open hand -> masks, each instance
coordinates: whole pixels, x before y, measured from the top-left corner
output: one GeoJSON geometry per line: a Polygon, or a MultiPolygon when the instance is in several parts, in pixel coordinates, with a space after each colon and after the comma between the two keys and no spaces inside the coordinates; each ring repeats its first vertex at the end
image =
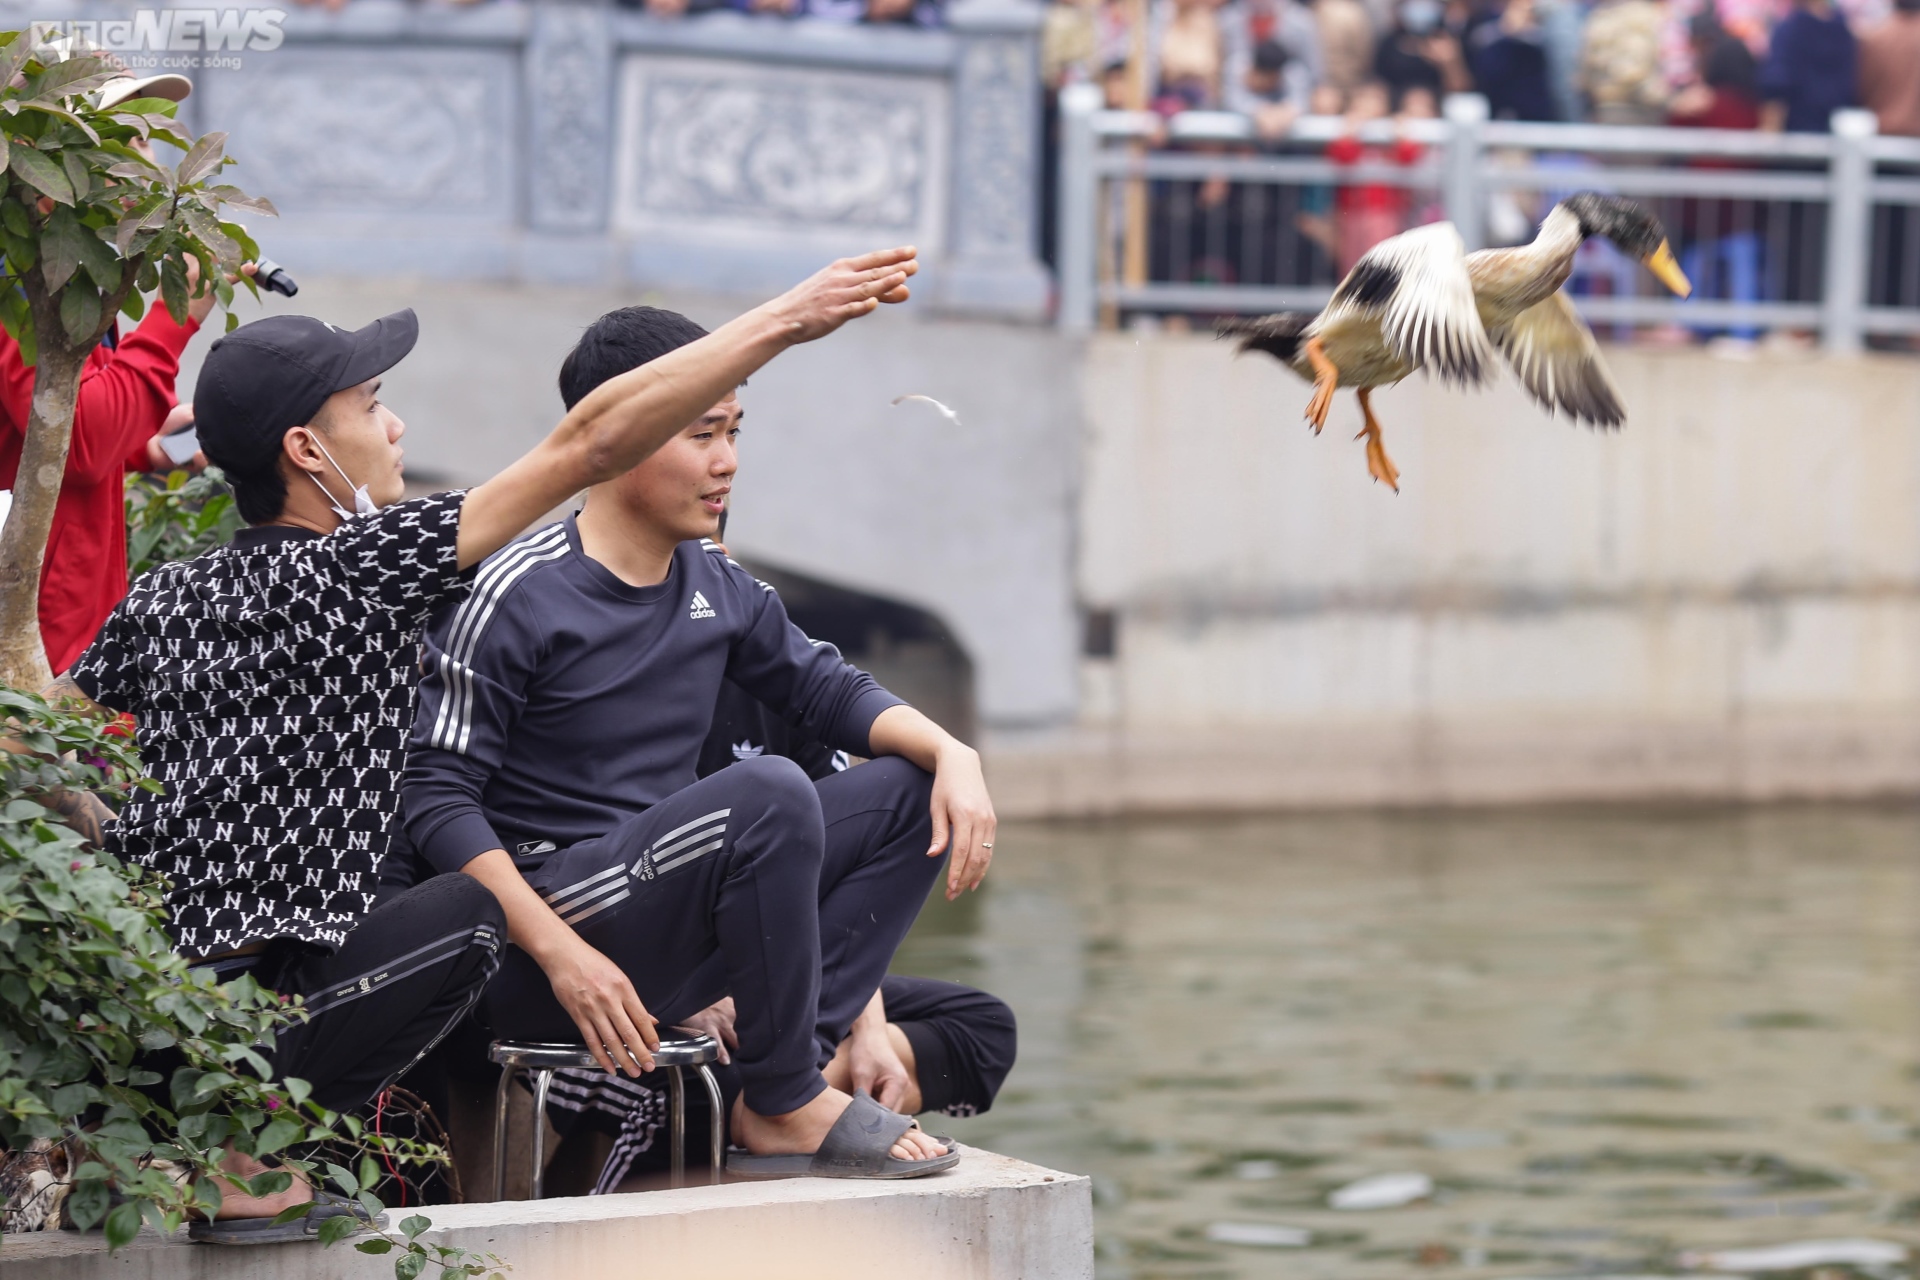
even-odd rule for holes
{"type": "Polygon", "coordinates": [[[577,940],[558,957],[542,963],[557,999],[575,1023],[589,1052],[610,1075],[624,1071],[634,1079],[654,1069],[653,1051],[660,1045],[654,1019],[645,1009],[626,974],[606,956],[586,942],[577,940]]]}
{"type": "Polygon", "coordinates": [[[821,339],[851,319],[868,314],[881,304],[905,302],[911,294],[906,283],[918,270],[916,249],[908,245],[836,261],[768,304],[766,309],[778,320],[790,341],[797,343],[821,339]]]}
{"type": "Polygon", "coordinates": [[[938,758],[931,798],[932,842],[928,856],[936,856],[951,843],[952,855],[949,864],[947,898],[951,901],[965,890],[977,888],[987,873],[998,821],[984,780],[978,752],[954,741],[938,758]]]}

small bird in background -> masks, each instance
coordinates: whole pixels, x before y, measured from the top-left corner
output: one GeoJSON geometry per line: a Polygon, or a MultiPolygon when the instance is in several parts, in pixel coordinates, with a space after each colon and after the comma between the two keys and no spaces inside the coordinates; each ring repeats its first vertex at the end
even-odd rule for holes
{"type": "Polygon", "coordinates": [[[960,425],[960,420],[956,412],[941,402],[928,396],[919,394],[908,394],[894,398],[891,402],[892,406],[897,407],[905,402],[914,401],[923,402],[932,406],[939,412],[946,421],[956,426],[960,425]]]}
{"type": "Polygon", "coordinates": [[[1585,239],[1605,235],[1681,297],[1692,291],[1656,218],[1633,201],[1583,191],[1554,206],[1531,245],[1467,253],[1455,227],[1444,222],[1422,226],[1384,241],[1361,257],[1320,313],[1292,312],[1220,322],[1218,336],[1239,339],[1239,351],[1263,350],[1315,384],[1306,415],[1318,435],[1339,385],[1356,389],[1363,416],[1369,474],[1398,492],[1399,472],[1385,451],[1380,424],[1371,410],[1370,392],[1424,368],[1452,385],[1478,386],[1492,377],[1495,348],[1542,407],[1603,428],[1617,428],[1625,419],[1620,399],[1590,330],[1560,289],[1572,271],[1574,256],[1585,239]]]}

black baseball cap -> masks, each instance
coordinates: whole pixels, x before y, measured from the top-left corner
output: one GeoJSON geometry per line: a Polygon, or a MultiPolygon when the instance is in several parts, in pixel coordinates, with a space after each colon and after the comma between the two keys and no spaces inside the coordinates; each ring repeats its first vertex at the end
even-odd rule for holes
{"type": "Polygon", "coordinates": [[[242,326],[216,341],[207,353],[194,390],[193,407],[200,444],[210,461],[225,469],[248,474],[270,464],[287,430],[310,422],[333,393],[350,388],[393,367],[412,350],[418,335],[417,317],[411,308],[381,318],[358,330],[348,331],[308,316],[274,315],[242,326]]]}

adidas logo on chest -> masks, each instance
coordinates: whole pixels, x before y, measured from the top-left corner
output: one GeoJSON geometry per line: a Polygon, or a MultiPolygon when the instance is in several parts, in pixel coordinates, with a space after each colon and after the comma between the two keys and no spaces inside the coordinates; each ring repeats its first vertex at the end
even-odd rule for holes
{"type": "Polygon", "coordinates": [[[716,613],[702,592],[695,590],[689,605],[689,618],[695,620],[715,617],[716,613]]]}

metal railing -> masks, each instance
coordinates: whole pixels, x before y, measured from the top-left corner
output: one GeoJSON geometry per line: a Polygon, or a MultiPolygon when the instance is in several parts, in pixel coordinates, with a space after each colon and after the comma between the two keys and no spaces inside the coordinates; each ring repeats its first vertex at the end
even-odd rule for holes
{"type": "Polygon", "coordinates": [[[1220,314],[1320,307],[1355,256],[1369,244],[1414,224],[1445,218],[1457,226],[1470,249],[1526,241],[1554,201],[1583,188],[1633,197],[1659,216],[1697,289],[1685,302],[1663,294],[1652,277],[1601,241],[1582,248],[1568,287],[1585,316],[1601,325],[1666,324],[1748,338],[1770,329],[1816,331],[1829,352],[1857,352],[1869,334],[1920,334],[1920,140],[1876,136],[1874,116],[1864,111],[1836,112],[1831,133],[1821,135],[1494,122],[1476,94],[1449,97],[1440,119],[1369,123],[1334,157],[1327,148],[1348,131],[1339,118],[1303,118],[1282,140],[1258,141],[1247,117],[1195,111],[1171,117],[1104,109],[1097,89],[1080,85],[1063,92],[1058,237],[1059,321],[1070,330],[1109,326],[1135,315],[1220,314]]]}

